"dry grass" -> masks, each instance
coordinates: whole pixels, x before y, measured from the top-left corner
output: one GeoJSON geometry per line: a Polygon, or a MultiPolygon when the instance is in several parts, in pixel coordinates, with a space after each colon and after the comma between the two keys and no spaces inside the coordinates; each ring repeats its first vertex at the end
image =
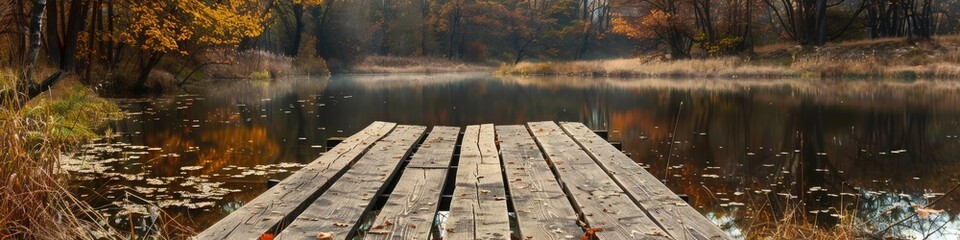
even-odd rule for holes
{"type": "MultiPolygon", "coordinates": [[[[748,226],[744,230],[744,238],[749,239],[799,239],[822,240],[849,239],[861,239],[869,237],[869,233],[859,225],[854,216],[854,212],[843,212],[842,216],[837,224],[831,227],[825,227],[819,226],[814,222],[806,218],[801,206],[797,205],[786,206],[789,210],[785,213],[783,217],[778,219],[759,215],[768,214],[758,212],[754,214],[754,218],[769,219],[765,221],[756,221],[746,220],[748,226]]],[[[763,209],[768,206],[758,206],[753,209],[763,209]]]]}
{"type": "Polygon", "coordinates": [[[381,56],[368,56],[357,66],[352,69],[350,73],[379,74],[437,73],[467,72],[484,71],[490,71],[493,67],[466,63],[459,61],[443,59],[444,58],[422,57],[403,57],[381,56]]]}
{"type": "Polygon", "coordinates": [[[560,62],[530,63],[526,62],[511,66],[502,66],[496,73],[507,75],[552,75],[654,78],[659,77],[756,78],[854,78],[877,79],[951,79],[960,78],[960,36],[944,36],[927,43],[913,44],[907,42],[902,38],[891,38],[854,41],[828,44],[821,47],[809,47],[805,48],[785,43],[757,47],[755,57],[734,57],[680,60],[665,60],[653,57],[625,59],[560,62]]]}
{"type": "Polygon", "coordinates": [[[775,66],[755,65],[748,64],[740,58],[729,57],[731,58],[697,59],[667,61],[658,59],[648,60],[639,58],[607,60],[579,61],[556,63],[531,63],[523,62],[513,66],[503,66],[496,73],[507,75],[557,75],[580,76],[627,77],[714,77],[737,78],[751,77],[758,78],[775,78],[799,76],[799,72],[789,69],[775,66]]]}

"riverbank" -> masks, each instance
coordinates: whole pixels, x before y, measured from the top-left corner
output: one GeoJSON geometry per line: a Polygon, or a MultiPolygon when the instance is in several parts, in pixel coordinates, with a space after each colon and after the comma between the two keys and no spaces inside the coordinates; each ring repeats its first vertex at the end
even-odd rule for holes
{"type": "Polygon", "coordinates": [[[802,47],[785,44],[757,47],[755,56],[736,56],[716,58],[677,60],[668,60],[661,56],[651,56],[623,59],[533,63],[525,62],[510,66],[503,66],[495,72],[502,75],[552,75],[645,78],[657,77],[666,78],[844,78],[871,79],[945,79],[960,78],[960,37],[956,36],[936,37],[932,42],[915,44],[908,43],[903,38],[893,38],[835,43],[820,47],[802,47]]]}

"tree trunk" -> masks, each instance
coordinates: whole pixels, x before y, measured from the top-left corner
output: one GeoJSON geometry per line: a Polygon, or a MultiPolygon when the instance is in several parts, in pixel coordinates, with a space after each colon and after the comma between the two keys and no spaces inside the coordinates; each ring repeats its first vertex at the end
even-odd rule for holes
{"type": "Polygon", "coordinates": [[[148,78],[150,73],[155,66],[159,63],[163,56],[163,53],[152,53],[149,58],[145,64],[141,65],[139,75],[137,80],[134,86],[131,86],[138,91],[142,91],[147,90],[146,85],[146,81],[148,78]]]}
{"type": "Polygon", "coordinates": [[[305,23],[303,19],[305,8],[302,4],[293,4],[292,8],[294,17],[294,29],[290,47],[286,51],[288,56],[296,56],[300,51],[303,32],[305,27],[305,23]]]}
{"type": "Polygon", "coordinates": [[[422,21],[420,32],[421,33],[420,46],[421,55],[428,55],[428,36],[429,22],[428,20],[430,12],[430,0],[420,0],[421,21],[422,21]]]}
{"type": "Polygon", "coordinates": [[[41,33],[44,11],[47,4],[47,0],[36,0],[31,15],[28,40],[29,44],[29,49],[24,63],[25,73],[18,81],[18,88],[26,87],[33,83],[33,75],[41,44],[41,33]]]}
{"type": "Polygon", "coordinates": [[[33,79],[36,63],[41,45],[41,35],[44,10],[47,4],[46,0],[35,0],[31,16],[28,40],[30,45],[24,65],[25,70],[23,75],[16,80],[15,90],[13,92],[7,91],[2,93],[3,97],[0,101],[6,108],[8,106],[14,109],[19,109],[23,107],[27,101],[50,89],[65,74],[61,71],[55,73],[38,84],[33,79]]]}
{"type": "Polygon", "coordinates": [[[59,22],[59,14],[57,0],[49,0],[49,6],[46,6],[46,16],[47,20],[46,31],[46,49],[50,64],[59,64],[61,60],[60,58],[62,49],[62,43],[60,39],[59,22]]]}
{"type": "Polygon", "coordinates": [[[816,45],[820,46],[825,44],[827,32],[826,31],[827,20],[826,13],[826,0],[817,0],[817,12],[816,16],[817,32],[816,45]]]}
{"type": "Polygon", "coordinates": [[[63,51],[60,57],[59,68],[64,71],[73,72],[76,66],[76,54],[78,50],[79,38],[79,34],[85,24],[88,10],[88,4],[89,0],[76,0],[71,3],[67,27],[63,36],[62,49],[63,51]]]}

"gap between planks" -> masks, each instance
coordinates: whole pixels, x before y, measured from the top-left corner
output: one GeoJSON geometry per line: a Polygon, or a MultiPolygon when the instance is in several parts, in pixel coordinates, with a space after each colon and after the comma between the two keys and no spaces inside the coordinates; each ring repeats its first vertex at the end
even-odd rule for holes
{"type": "Polygon", "coordinates": [[[319,233],[327,233],[332,234],[333,239],[348,239],[353,237],[359,227],[361,216],[370,210],[373,202],[384,190],[386,181],[396,174],[402,161],[410,155],[415,143],[420,141],[426,127],[401,125],[386,137],[375,143],[371,150],[359,160],[337,181],[322,195],[315,201],[286,228],[280,234],[277,238],[290,239],[316,239],[319,233]]]}

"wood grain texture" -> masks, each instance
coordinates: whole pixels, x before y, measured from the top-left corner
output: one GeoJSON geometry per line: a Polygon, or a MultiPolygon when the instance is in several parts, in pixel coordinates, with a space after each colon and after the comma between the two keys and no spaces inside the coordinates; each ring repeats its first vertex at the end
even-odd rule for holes
{"type": "Polygon", "coordinates": [[[574,239],[584,235],[584,231],[578,224],[577,214],[530,134],[525,126],[517,125],[496,126],[497,137],[500,142],[500,150],[511,198],[517,217],[521,239],[574,239]]]}
{"type": "Polygon", "coordinates": [[[561,126],[618,184],[623,187],[632,200],[652,217],[672,236],[677,239],[732,239],[715,224],[707,219],[681,199],[655,177],[581,123],[563,122],[561,126]]]}
{"type": "Polygon", "coordinates": [[[315,201],[285,229],[279,234],[278,239],[317,239],[318,233],[329,233],[333,235],[333,239],[346,239],[354,237],[359,221],[363,214],[369,210],[371,203],[385,188],[384,183],[396,173],[402,160],[409,156],[415,144],[423,135],[425,127],[401,125],[383,139],[375,143],[373,147],[362,157],[337,181],[322,195],[315,201]]]}
{"type": "Polygon", "coordinates": [[[295,218],[310,202],[324,192],[335,181],[337,176],[347,171],[346,167],[357,159],[372,145],[392,130],[397,124],[382,122],[375,122],[358,133],[348,138],[318,158],[240,208],[199,234],[195,239],[254,239],[276,227],[295,218]]]}
{"type": "Polygon", "coordinates": [[[494,128],[492,124],[479,125],[473,125],[466,128],[461,146],[457,175],[456,186],[446,227],[446,239],[510,239],[509,223],[503,179],[499,157],[497,153],[494,128]]]}
{"type": "Polygon", "coordinates": [[[439,126],[433,128],[426,139],[412,156],[386,203],[374,221],[373,226],[365,236],[365,239],[428,239],[435,219],[442,189],[456,145],[460,127],[443,127],[439,126]]]}
{"type": "Polygon", "coordinates": [[[527,125],[556,171],[564,189],[571,198],[579,213],[586,221],[590,228],[597,229],[603,229],[595,235],[602,239],[653,239],[668,238],[668,234],[649,218],[597,164],[592,158],[588,155],[554,122],[534,122],[527,125]]]}

